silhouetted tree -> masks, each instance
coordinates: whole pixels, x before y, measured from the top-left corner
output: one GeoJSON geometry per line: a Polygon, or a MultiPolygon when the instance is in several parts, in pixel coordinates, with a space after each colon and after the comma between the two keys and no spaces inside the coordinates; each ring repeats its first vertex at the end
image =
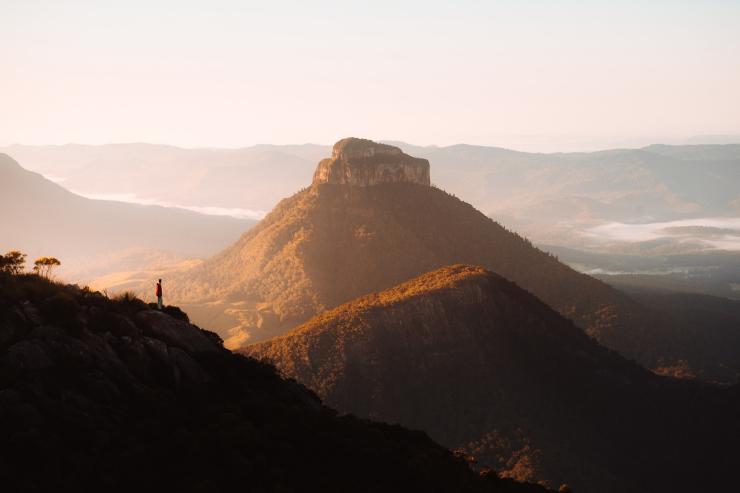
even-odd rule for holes
{"type": "Polygon", "coordinates": [[[57,259],[53,257],[40,257],[34,262],[34,266],[33,270],[38,274],[46,278],[50,277],[52,269],[57,266],[61,265],[61,262],[57,259]]]}
{"type": "Polygon", "coordinates": [[[23,271],[23,267],[25,263],[26,254],[16,250],[12,250],[4,255],[0,255],[0,272],[6,272],[15,275],[19,274],[23,271]]]}

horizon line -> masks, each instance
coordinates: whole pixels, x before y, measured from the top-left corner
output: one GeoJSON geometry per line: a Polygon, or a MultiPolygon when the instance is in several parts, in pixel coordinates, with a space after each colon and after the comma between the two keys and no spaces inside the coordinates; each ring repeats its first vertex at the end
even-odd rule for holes
{"type": "MultiPolygon", "coordinates": [[[[650,143],[639,145],[617,145],[600,147],[592,146],[588,148],[538,151],[492,144],[482,144],[463,142],[445,145],[433,144],[418,144],[397,139],[369,139],[376,142],[394,145],[402,145],[430,149],[447,149],[459,146],[499,149],[530,154],[553,154],[586,153],[619,150],[641,150],[654,145],[679,146],[715,146],[740,145],[740,134],[708,134],[684,137],[675,137],[655,140],[635,138],[634,140],[643,140],[650,143]],[[700,142],[701,139],[724,139],[728,142],[700,142]]],[[[0,145],[0,150],[15,147],[44,148],[81,147],[132,146],[136,145],[158,147],[166,147],[189,151],[207,150],[216,151],[236,151],[264,147],[303,147],[310,146],[331,148],[335,143],[324,144],[312,142],[296,143],[258,143],[234,146],[213,146],[209,145],[193,146],[156,142],[137,141],[113,142],[97,143],[68,142],[60,144],[30,144],[15,142],[8,144],[0,145]]]]}

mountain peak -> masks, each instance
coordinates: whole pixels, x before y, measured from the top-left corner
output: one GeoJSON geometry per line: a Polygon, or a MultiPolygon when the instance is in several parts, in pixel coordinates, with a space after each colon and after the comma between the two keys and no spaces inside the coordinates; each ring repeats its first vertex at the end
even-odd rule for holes
{"type": "Polygon", "coordinates": [[[367,139],[353,137],[349,137],[340,140],[335,143],[332,149],[332,158],[336,159],[343,158],[360,158],[371,157],[377,154],[382,154],[394,156],[402,155],[403,153],[398,147],[391,145],[377,142],[367,139]]]}
{"type": "Polygon", "coordinates": [[[361,306],[379,302],[384,305],[398,302],[415,297],[446,289],[459,289],[462,285],[490,282],[507,283],[502,277],[479,266],[460,264],[453,264],[421,275],[392,288],[386,290],[379,294],[371,294],[359,299],[361,306]]]}
{"type": "Polygon", "coordinates": [[[393,146],[374,142],[370,140],[350,137],[343,139],[334,144],[331,158],[322,159],[319,164],[313,178],[313,185],[328,183],[361,186],[369,186],[387,183],[408,183],[430,186],[430,166],[427,160],[410,156],[402,152],[400,148],[393,146]]]}

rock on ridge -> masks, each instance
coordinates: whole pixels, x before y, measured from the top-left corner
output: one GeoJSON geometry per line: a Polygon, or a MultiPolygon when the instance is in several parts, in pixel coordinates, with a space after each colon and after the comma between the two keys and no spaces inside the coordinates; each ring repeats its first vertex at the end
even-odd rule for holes
{"type": "Polygon", "coordinates": [[[313,181],[314,185],[326,183],[362,186],[369,186],[390,183],[410,183],[419,185],[430,186],[430,165],[426,159],[416,158],[403,153],[398,147],[377,143],[367,139],[351,138],[346,138],[337,142],[333,147],[332,157],[324,159],[319,163],[314,175],[313,181]]]}

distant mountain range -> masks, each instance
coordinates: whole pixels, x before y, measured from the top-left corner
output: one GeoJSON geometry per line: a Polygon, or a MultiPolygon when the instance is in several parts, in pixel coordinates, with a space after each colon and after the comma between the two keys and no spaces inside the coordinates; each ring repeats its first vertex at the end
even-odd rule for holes
{"type": "MultiPolygon", "coordinates": [[[[672,146],[654,145],[639,149],[622,149],[585,153],[532,154],[479,146],[423,147],[399,144],[404,151],[430,160],[434,166],[433,181],[452,193],[464,197],[479,209],[537,242],[546,242],[575,247],[602,247],[606,245],[646,241],[654,238],[638,234],[620,236],[598,226],[626,223],[663,223],[687,218],[740,217],[740,196],[734,184],[740,182],[740,145],[708,146],[672,146]]],[[[663,231],[657,235],[670,240],[675,251],[694,250],[707,247],[706,238],[699,232],[693,235],[676,235],[663,231]]]]}
{"type": "Polygon", "coordinates": [[[739,390],[659,377],[594,342],[573,324],[517,285],[479,267],[456,265],[431,272],[387,290],[368,295],[321,314],[283,336],[245,348],[246,353],[274,363],[285,376],[297,379],[342,412],[422,429],[447,446],[466,446],[482,465],[487,464],[508,476],[555,485],[565,482],[581,493],[724,491],[734,481],[740,462],[735,450],[740,431],[736,417],[740,407],[739,390]]]}
{"type": "Polygon", "coordinates": [[[327,152],[327,146],[258,146],[241,149],[186,149],[170,146],[146,144],[119,144],[96,146],[70,144],[63,146],[11,146],[0,150],[14,157],[28,168],[53,178],[70,190],[93,196],[125,197],[133,201],[166,203],[182,206],[208,207],[212,210],[258,219],[282,198],[296,190],[297,184],[309,181],[315,162],[327,152]]]}
{"type": "MultiPolygon", "coordinates": [[[[718,242],[717,231],[672,229],[671,221],[715,219],[740,218],[740,195],[735,184],[740,183],[740,144],[714,145],[652,145],[639,149],[616,149],[597,152],[561,153],[528,153],[493,147],[466,145],[420,147],[400,142],[392,142],[408,154],[428,159],[433,165],[432,183],[466,200],[480,210],[535,241],[573,247],[604,248],[664,238],[663,253],[695,251],[707,248],[740,248],[740,238],[724,232],[718,242]],[[657,224],[650,232],[627,227],[634,224],[657,224]]],[[[67,188],[88,195],[117,197],[196,207],[257,218],[274,207],[278,201],[308,183],[318,160],[330,152],[330,147],[310,144],[277,146],[262,145],[239,149],[190,149],[148,144],[123,144],[88,146],[71,144],[64,146],[11,146],[1,149],[33,170],[62,181],[67,188]]]]}
{"type": "Polygon", "coordinates": [[[206,215],[179,209],[100,200],[91,200],[72,193],[38,174],[27,170],[9,156],[0,153],[0,252],[17,249],[29,254],[31,262],[37,256],[48,255],[60,258],[67,280],[91,279],[118,271],[132,271],[173,265],[190,258],[210,255],[237,239],[255,221],[230,217],[206,215]]]}

